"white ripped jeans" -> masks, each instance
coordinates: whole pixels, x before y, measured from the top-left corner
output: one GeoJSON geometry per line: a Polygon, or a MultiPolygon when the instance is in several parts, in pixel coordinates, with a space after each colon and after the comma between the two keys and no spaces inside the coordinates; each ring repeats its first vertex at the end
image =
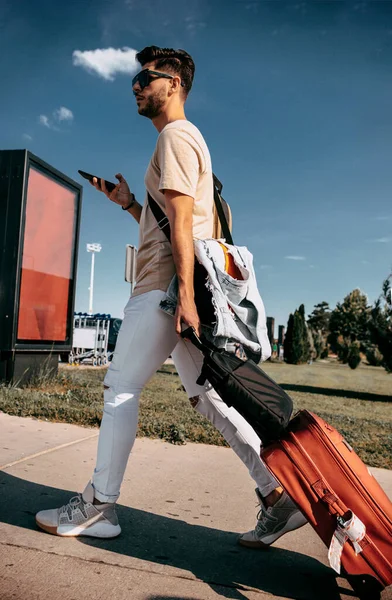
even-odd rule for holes
{"type": "Polygon", "coordinates": [[[203,359],[201,352],[188,342],[178,338],[175,331],[173,318],[158,308],[165,292],[155,290],[130,298],[124,310],[124,317],[118,337],[115,352],[104,381],[104,401],[103,416],[99,434],[97,460],[92,479],[96,499],[102,502],[115,502],[118,498],[127,463],[136,437],[139,399],[143,387],[170,354],[189,398],[199,397],[195,409],[213,423],[246,466],[262,495],[266,496],[279,485],[269,472],[260,458],[260,440],[255,431],[233,407],[229,408],[210,385],[200,386],[195,383],[200,373],[203,359]]]}

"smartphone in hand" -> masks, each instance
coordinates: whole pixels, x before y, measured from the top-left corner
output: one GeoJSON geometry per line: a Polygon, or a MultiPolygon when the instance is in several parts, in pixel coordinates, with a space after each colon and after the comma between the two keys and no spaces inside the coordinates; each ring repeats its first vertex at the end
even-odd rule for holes
{"type": "MultiPolygon", "coordinates": [[[[78,169],[78,173],[84,178],[88,180],[92,183],[93,183],[93,178],[96,177],[97,179],[97,184],[100,189],[101,187],[100,182],[100,178],[96,176],[78,169]]],[[[109,181],[105,180],[105,184],[107,189],[109,193],[115,189],[116,185],[116,184],[109,181]]]]}

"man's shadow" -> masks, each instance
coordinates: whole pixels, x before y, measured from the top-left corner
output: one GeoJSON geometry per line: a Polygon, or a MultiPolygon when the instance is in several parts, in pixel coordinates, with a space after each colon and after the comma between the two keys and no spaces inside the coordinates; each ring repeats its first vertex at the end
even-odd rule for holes
{"type": "MultiPolygon", "coordinates": [[[[256,551],[240,547],[236,543],[237,533],[222,531],[199,525],[191,525],[181,520],[163,516],[118,504],[117,509],[122,531],[119,537],[108,540],[84,537],[74,538],[76,543],[81,543],[111,552],[189,571],[199,580],[207,584],[224,598],[240,600],[245,598],[240,589],[251,588],[292,599],[311,600],[336,600],[340,598],[339,589],[333,571],[315,559],[300,553],[273,547],[265,551],[256,551]]],[[[35,522],[35,515],[38,511],[63,506],[77,492],[60,490],[21,479],[6,472],[0,472],[0,501],[2,521],[15,526],[40,531],[35,522]]],[[[355,596],[351,591],[343,590],[346,594],[355,596]]],[[[42,531],[43,536],[51,535],[42,531]]]]}

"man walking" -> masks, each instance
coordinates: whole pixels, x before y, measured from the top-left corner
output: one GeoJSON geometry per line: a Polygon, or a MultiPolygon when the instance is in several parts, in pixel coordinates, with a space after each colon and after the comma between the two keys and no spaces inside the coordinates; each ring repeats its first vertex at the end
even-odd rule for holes
{"type": "MultiPolygon", "coordinates": [[[[87,536],[109,538],[117,536],[121,531],[115,508],[130,453],[136,437],[139,397],[144,386],[170,354],[193,407],[213,423],[246,466],[257,485],[256,493],[260,502],[260,511],[255,529],[240,536],[239,543],[252,547],[265,547],[277,540],[280,536],[305,524],[306,520],[269,472],[260,458],[260,440],[253,429],[234,408],[229,408],[209,385],[200,386],[195,383],[200,373],[203,359],[199,351],[179,337],[182,325],[192,326],[199,332],[200,324],[194,300],[193,278],[194,258],[193,240],[213,238],[213,184],[211,160],[207,146],[199,130],[185,118],[184,105],[192,86],[195,68],[192,58],[184,51],[150,46],[138,53],[136,57],[142,69],[134,78],[132,83],[139,114],[151,120],[158,132],[158,140],[145,176],[146,189],[167,215],[171,230],[171,244],[160,229],[146,198],[143,207],[138,203],[121,174],[116,175],[119,182],[110,194],[101,179],[102,190],[107,197],[133,216],[140,225],[137,264],[136,285],[124,311],[124,318],[119,334],[113,359],[105,377],[103,418],[100,429],[96,465],[93,475],[82,494],[73,497],[68,504],[58,509],[40,511],[36,516],[36,522],[43,530],[62,536],[87,536]],[[174,320],[160,309],[159,305],[175,272],[179,283],[178,303],[174,320]]],[[[95,188],[101,189],[95,180],[95,188]]]]}

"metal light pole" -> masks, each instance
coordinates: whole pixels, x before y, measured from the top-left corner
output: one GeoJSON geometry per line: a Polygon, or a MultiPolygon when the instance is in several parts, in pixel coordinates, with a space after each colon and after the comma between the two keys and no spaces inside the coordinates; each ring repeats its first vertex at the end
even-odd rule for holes
{"type": "Polygon", "coordinates": [[[136,279],[136,268],[137,254],[138,250],[135,246],[127,244],[126,247],[126,251],[125,274],[125,281],[131,284],[131,295],[133,290],[136,279]]]}
{"type": "Polygon", "coordinates": [[[89,292],[90,290],[89,305],[89,310],[88,312],[91,316],[93,313],[93,295],[94,277],[95,255],[96,252],[100,252],[102,248],[101,244],[96,243],[87,244],[87,252],[93,253],[92,254],[91,271],[89,292]]]}

